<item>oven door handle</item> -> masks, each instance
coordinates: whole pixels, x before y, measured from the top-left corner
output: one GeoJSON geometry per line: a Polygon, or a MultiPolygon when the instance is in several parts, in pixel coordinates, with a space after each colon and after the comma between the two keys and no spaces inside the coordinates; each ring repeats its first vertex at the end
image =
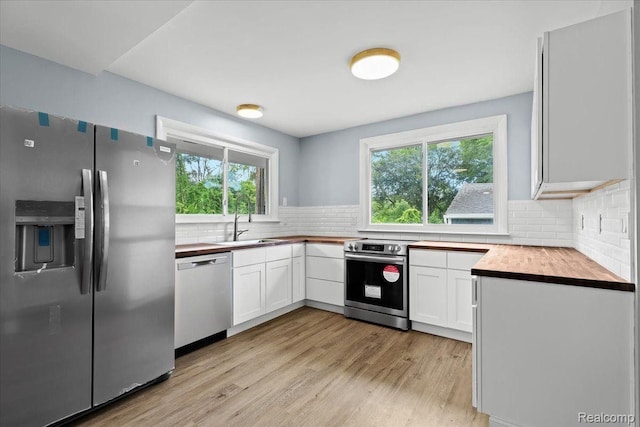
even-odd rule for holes
{"type": "Polygon", "coordinates": [[[406,260],[404,257],[396,256],[387,256],[365,255],[355,254],[349,253],[345,253],[345,259],[349,260],[366,261],[377,262],[382,263],[402,265],[406,264],[406,260]]]}

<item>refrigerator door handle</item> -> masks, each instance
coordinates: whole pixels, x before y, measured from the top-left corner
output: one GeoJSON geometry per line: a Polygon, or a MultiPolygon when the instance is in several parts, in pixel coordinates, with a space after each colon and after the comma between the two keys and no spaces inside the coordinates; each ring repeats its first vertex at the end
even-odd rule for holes
{"type": "Polygon", "coordinates": [[[108,182],[106,171],[98,171],[98,185],[100,196],[101,211],[100,228],[100,239],[101,245],[99,257],[99,264],[97,278],[97,285],[96,292],[106,291],[106,282],[108,265],[109,245],[110,224],[109,205],[108,182]]]}
{"type": "Polygon", "coordinates": [[[85,211],[84,224],[85,228],[84,233],[85,234],[83,256],[81,278],[81,294],[88,294],[91,289],[93,254],[93,227],[94,223],[93,212],[93,201],[92,172],[90,169],[82,169],[82,185],[85,211]]]}

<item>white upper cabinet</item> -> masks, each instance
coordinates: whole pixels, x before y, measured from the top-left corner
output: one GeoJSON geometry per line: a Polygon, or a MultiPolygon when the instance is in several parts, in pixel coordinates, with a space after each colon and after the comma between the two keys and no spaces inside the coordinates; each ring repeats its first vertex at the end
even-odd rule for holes
{"type": "Polygon", "coordinates": [[[632,128],[631,15],[629,10],[620,12],[545,33],[539,42],[534,91],[532,129],[532,198],[569,198],[629,177],[632,128]]]}

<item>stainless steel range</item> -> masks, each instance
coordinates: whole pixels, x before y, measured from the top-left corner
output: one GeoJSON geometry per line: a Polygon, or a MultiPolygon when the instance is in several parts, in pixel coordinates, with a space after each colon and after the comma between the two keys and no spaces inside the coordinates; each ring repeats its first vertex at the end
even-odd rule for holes
{"type": "Polygon", "coordinates": [[[408,286],[407,273],[408,245],[413,242],[390,240],[362,240],[346,242],[344,246],[345,256],[345,306],[344,313],[346,317],[353,318],[405,330],[409,330],[408,307],[408,286]]]}

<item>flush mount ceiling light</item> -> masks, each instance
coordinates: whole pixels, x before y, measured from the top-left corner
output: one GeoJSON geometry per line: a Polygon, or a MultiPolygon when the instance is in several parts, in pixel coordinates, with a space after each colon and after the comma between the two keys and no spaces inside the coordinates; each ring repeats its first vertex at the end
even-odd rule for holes
{"type": "Polygon", "coordinates": [[[259,105],[253,104],[243,104],[237,106],[237,114],[242,117],[254,119],[259,118],[263,116],[263,109],[259,105]]]}
{"type": "Polygon", "coordinates": [[[400,62],[400,54],[394,50],[386,48],[371,48],[363,51],[355,55],[351,60],[350,66],[352,74],[360,79],[371,80],[375,80],[384,78],[390,76],[398,70],[400,62]]]}

